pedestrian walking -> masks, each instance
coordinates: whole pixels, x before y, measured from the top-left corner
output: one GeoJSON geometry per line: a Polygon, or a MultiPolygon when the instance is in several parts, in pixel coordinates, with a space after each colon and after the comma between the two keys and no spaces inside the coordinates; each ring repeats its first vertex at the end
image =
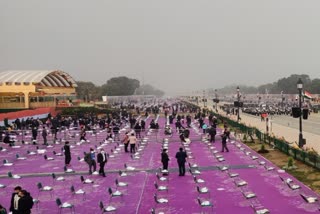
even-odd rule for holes
{"type": "Polygon", "coordinates": [[[87,164],[88,164],[89,168],[89,174],[91,174],[96,171],[96,166],[95,153],[93,148],[90,148],[90,152],[86,154],[84,159],[87,164]],[[93,172],[92,170],[93,168],[93,172]]]}
{"type": "Polygon", "coordinates": [[[130,135],[128,140],[129,140],[130,147],[130,151],[131,153],[135,153],[135,149],[137,140],[136,135],[135,137],[134,133],[130,133],[132,134],[130,135]]]}
{"type": "Polygon", "coordinates": [[[175,157],[176,157],[178,163],[179,169],[179,176],[185,176],[185,164],[187,156],[186,152],[182,150],[184,149],[183,148],[179,148],[179,152],[177,152],[175,157]]]}
{"type": "Polygon", "coordinates": [[[227,147],[227,136],[228,138],[227,134],[224,133],[221,137],[222,137],[222,151],[220,152],[224,152],[225,148],[228,153],[229,151],[229,149],[227,147]]]}
{"type": "Polygon", "coordinates": [[[65,166],[70,166],[71,158],[71,154],[69,141],[66,141],[64,147],[65,162],[65,166]]]}

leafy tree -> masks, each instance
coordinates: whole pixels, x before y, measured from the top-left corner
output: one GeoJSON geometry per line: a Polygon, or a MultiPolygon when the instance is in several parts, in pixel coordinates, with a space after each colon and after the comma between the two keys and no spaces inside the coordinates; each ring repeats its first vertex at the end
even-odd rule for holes
{"type": "MultiPolygon", "coordinates": [[[[309,76],[304,74],[302,75],[301,75],[294,74],[286,78],[283,78],[277,81],[277,85],[280,90],[280,92],[282,91],[285,93],[292,94],[297,93],[297,83],[300,77],[304,84],[304,88],[307,88],[309,84],[310,86],[311,81],[309,76]]],[[[277,92],[279,92],[278,90],[277,92]]]]}
{"type": "Polygon", "coordinates": [[[148,84],[144,85],[142,85],[136,90],[136,94],[139,95],[152,95],[159,96],[159,97],[164,95],[164,92],[160,90],[155,88],[152,86],[148,84]]]}
{"type": "MultiPolygon", "coordinates": [[[[227,86],[221,89],[218,89],[217,93],[220,94],[236,94],[236,89],[238,85],[229,85],[231,86],[227,86]]],[[[258,89],[256,87],[241,85],[239,85],[241,92],[241,93],[248,94],[253,94],[258,92],[258,89]]],[[[210,93],[214,94],[215,93],[212,89],[210,93]]]]}
{"type": "Polygon", "coordinates": [[[90,82],[81,81],[77,82],[78,86],[76,89],[77,96],[78,98],[86,101],[97,100],[101,100],[103,96],[127,96],[137,94],[153,95],[158,96],[163,96],[164,92],[148,84],[140,87],[140,83],[138,80],[129,78],[124,76],[119,76],[121,77],[116,77],[109,79],[106,83],[101,86],[96,86],[94,83],[90,82]]]}
{"type": "Polygon", "coordinates": [[[115,77],[108,80],[106,84],[102,85],[101,88],[100,95],[117,96],[124,96],[133,95],[136,89],[139,88],[140,84],[140,83],[138,80],[129,78],[124,76],[119,76],[121,77],[115,77]]]}
{"type": "Polygon", "coordinates": [[[102,99],[99,97],[100,91],[100,87],[95,85],[94,83],[90,82],[78,81],[80,82],[77,82],[78,87],[76,89],[77,97],[80,99],[88,101],[91,100],[102,99]]]}
{"type": "Polygon", "coordinates": [[[318,94],[320,94],[320,79],[313,79],[310,85],[307,90],[308,90],[313,93],[318,94]]]}
{"type": "MultiPolygon", "coordinates": [[[[320,79],[317,79],[311,80],[309,76],[305,74],[297,75],[299,74],[293,74],[291,76],[279,79],[278,81],[271,83],[269,83],[256,87],[240,86],[241,91],[242,93],[251,94],[258,93],[263,94],[267,91],[271,94],[280,94],[282,90],[284,94],[296,94],[298,93],[297,88],[297,83],[300,77],[303,82],[304,86],[304,90],[306,90],[314,94],[319,94],[320,92],[320,79]]],[[[231,85],[218,90],[221,93],[230,94],[235,93],[236,87],[236,85],[231,85]]]]}

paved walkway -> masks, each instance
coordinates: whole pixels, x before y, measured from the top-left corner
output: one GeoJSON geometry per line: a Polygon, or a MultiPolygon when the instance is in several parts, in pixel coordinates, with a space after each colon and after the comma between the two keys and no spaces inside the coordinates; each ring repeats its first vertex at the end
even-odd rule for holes
{"type": "MultiPolygon", "coordinates": [[[[297,125],[293,125],[293,122],[297,122],[295,123],[298,124],[298,119],[295,120],[297,121],[290,122],[289,126],[288,127],[288,123],[280,124],[273,122],[272,121],[272,125],[270,128],[271,133],[280,138],[284,137],[286,141],[290,142],[291,143],[298,142],[299,130],[298,132],[297,125]]],[[[261,119],[248,114],[242,114],[240,113],[241,118],[241,122],[245,124],[250,126],[255,127],[264,132],[266,132],[266,123],[265,121],[261,122],[261,119]]],[[[319,145],[320,134],[313,133],[309,132],[303,132],[303,137],[306,138],[306,146],[314,149],[315,150],[319,153],[320,153],[320,143],[319,145]]],[[[213,109],[212,105],[214,105],[212,101],[208,101],[208,106],[212,111],[213,109]]],[[[229,118],[236,120],[238,116],[234,115],[233,115],[229,118]]],[[[220,110],[219,113],[225,116],[226,116],[226,113],[220,110]]],[[[316,118],[320,117],[318,115],[314,115],[315,119],[316,118]]],[[[310,130],[313,128],[311,127],[308,129],[310,130]]],[[[286,120],[290,120],[287,117],[286,120]]],[[[316,125],[320,125],[320,124],[316,124],[316,125]]]]}

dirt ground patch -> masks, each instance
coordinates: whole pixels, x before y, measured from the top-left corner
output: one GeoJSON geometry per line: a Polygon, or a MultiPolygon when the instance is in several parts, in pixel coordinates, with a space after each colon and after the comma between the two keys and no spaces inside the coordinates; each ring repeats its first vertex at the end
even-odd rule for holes
{"type": "MultiPolygon", "coordinates": [[[[290,174],[306,185],[308,186],[314,191],[320,194],[320,171],[301,162],[297,160],[294,160],[294,165],[298,167],[296,168],[298,169],[286,171],[290,174]]],[[[269,150],[269,153],[261,154],[262,155],[276,165],[281,168],[287,164],[290,156],[288,156],[285,154],[275,149],[271,148],[268,144],[263,144],[265,145],[265,149],[269,150]]],[[[261,143],[246,143],[249,147],[256,151],[260,150],[261,146],[261,143]]]]}

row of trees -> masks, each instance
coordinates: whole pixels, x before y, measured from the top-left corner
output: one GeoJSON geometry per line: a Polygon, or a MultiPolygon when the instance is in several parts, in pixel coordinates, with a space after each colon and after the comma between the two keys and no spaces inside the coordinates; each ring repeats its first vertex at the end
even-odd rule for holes
{"type": "MultiPolygon", "coordinates": [[[[256,87],[241,85],[239,86],[241,90],[242,93],[249,94],[255,94],[259,93],[261,94],[266,93],[266,91],[271,94],[280,94],[282,90],[283,94],[296,94],[297,92],[297,82],[300,77],[303,82],[304,88],[304,90],[308,91],[313,94],[320,94],[320,79],[311,79],[308,75],[304,74],[300,75],[294,74],[288,77],[282,78],[275,82],[266,84],[256,87]]],[[[219,93],[224,94],[236,93],[235,92],[235,88],[236,90],[237,85],[230,85],[232,86],[227,86],[221,89],[219,89],[219,93]]]]}
{"type": "Polygon", "coordinates": [[[148,95],[163,96],[164,92],[158,89],[157,89],[150,85],[140,85],[140,81],[136,79],[132,79],[124,76],[119,77],[115,77],[110,79],[104,84],[100,86],[95,85],[94,83],[90,82],[81,81],[77,82],[78,86],[76,89],[77,95],[79,99],[82,99],[87,101],[92,100],[101,100],[102,96],[118,96],[141,95],[148,95]]]}

